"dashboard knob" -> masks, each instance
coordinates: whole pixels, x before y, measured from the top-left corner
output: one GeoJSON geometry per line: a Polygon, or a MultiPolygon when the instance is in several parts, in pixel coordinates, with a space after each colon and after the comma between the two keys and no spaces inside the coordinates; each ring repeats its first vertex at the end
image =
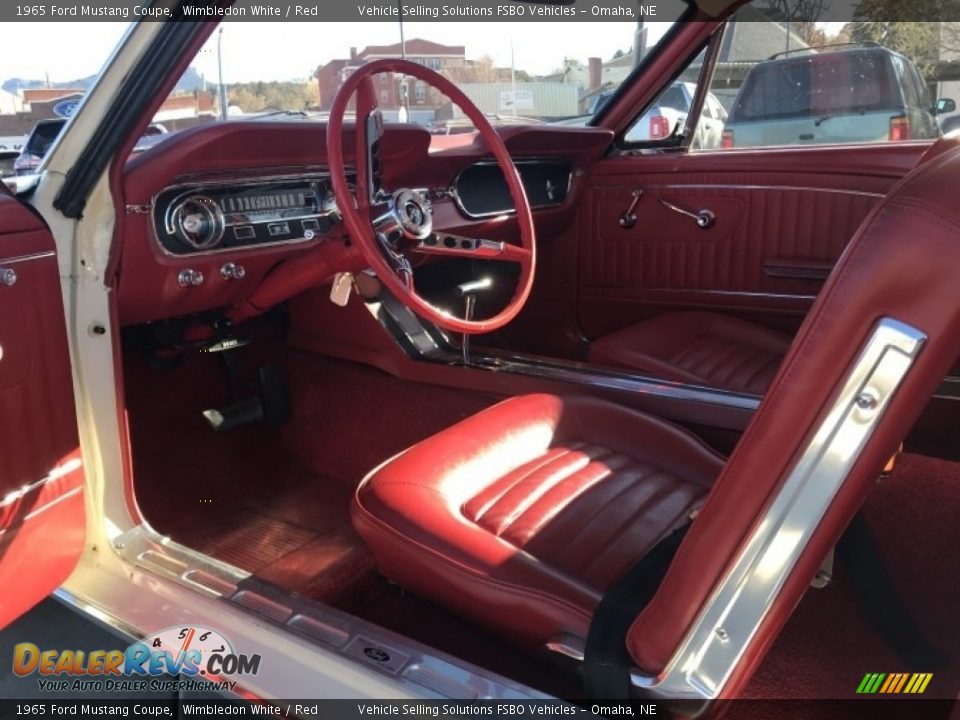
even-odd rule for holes
{"type": "Polygon", "coordinates": [[[18,280],[18,276],[15,270],[10,268],[0,268],[0,284],[7,286],[12,286],[16,284],[18,280]]]}
{"type": "Polygon", "coordinates": [[[179,272],[178,277],[178,282],[181,287],[193,287],[202,285],[204,281],[204,276],[202,272],[194,269],[184,269],[179,272]]]}
{"type": "Polygon", "coordinates": [[[227,262],[221,267],[220,272],[221,277],[225,280],[242,280],[245,276],[245,267],[239,264],[232,262],[227,262]]]}

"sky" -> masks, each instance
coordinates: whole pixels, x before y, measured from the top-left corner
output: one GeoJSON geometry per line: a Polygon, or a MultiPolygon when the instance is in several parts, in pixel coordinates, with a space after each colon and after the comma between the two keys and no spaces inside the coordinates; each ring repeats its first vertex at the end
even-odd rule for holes
{"type": "MultiPolygon", "coordinates": [[[[451,45],[465,45],[467,58],[475,59],[489,54],[500,67],[510,67],[512,45],[515,68],[535,74],[548,74],[560,66],[565,56],[585,61],[590,55],[609,59],[617,49],[627,50],[633,45],[634,22],[553,22],[548,23],[404,22],[405,39],[425,38],[451,45]]],[[[332,24],[279,22],[227,22],[223,24],[222,51],[225,83],[308,78],[317,66],[337,57],[348,57],[350,47],[399,42],[398,24],[394,21],[353,23],[336,23],[334,32],[326,31],[332,24]]],[[[126,30],[128,23],[44,23],[17,23],[17,32],[4,36],[4,62],[0,70],[0,81],[15,77],[63,82],[96,73],[126,30]]],[[[213,83],[217,77],[216,31],[192,64],[213,83]]],[[[669,23],[649,23],[649,41],[657,41],[669,27],[669,23]]]]}

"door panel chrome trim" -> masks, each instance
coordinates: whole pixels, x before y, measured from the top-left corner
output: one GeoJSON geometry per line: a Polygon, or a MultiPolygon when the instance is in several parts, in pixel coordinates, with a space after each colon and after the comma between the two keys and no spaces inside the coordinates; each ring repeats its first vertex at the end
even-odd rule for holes
{"type": "Polygon", "coordinates": [[[888,404],[910,369],[927,338],[922,332],[893,318],[884,318],[878,323],[817,431],[802,453],[731,568],[717,586],[662,674],[654,678],[634,669],[632,676],[633,686],[657,697],[707,699],[717,698],[745,652],[808,543],[886,411],[888,404]]]}
{"type": "Polygon", "coordinates": [[[81,458],[74,458],[51,470],[44,478],[11,491],[0,498],[0,509],[21,501],[24,497],[46,484],[53,482],[79,469],[83,464],[81,458]]]}
{"type": "Polygon", "coordinates": [[[957,401],[960,400],[960,377],[950,375],[946,376],[934,395],[934,398],[957,401]]]}
{"type": "MultiPolygon", "coordinates": [[[[591,290],[602,290],[608,292],[602,293],[589,293],[588,298],[592,300],[599,299],[607,300],[643,302],[650,301],[649,295],[653,293],[675,296],[678,303],[686,303],[691,301],[678,296],[723,297],[735,297],[773,301],[778,300],[801,301],[812,302],[816,300],[817,295],[801,294],[773,293],[729,290],[704,290],[684,288],[666,288],[658,287],[639,290],[632,288],[585,284],[584,288],[591,290]]],[[[671,303],[671,297],[657,298],[659,303],[671,303]]]]}
{"type": "Polygon", "coordinates": [[[52,250],[43,252],[7,258],[0,257],[0,263],[7,265],[55,257],[55,251],[52,250]]]}
{"type": "Polygon", "coordinates": [[[690,184],[669,184],[663,185],[653,184],[649,187],[657,187],[670,190],[695,189],[700,190],[755,190],[768,191],[811,192],[850,195],[880,199],[886,196],[882,193],[837,188],[802,186],[777,185],[726,184],[722,183],[692,183],[690,184]]]}

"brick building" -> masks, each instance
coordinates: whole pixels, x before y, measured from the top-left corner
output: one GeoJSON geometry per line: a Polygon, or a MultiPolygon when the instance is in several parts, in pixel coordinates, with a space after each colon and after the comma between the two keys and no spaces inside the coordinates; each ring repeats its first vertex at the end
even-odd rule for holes
{"type": "MultiPolygon", "coordinates": [[[[392,45],[369,46],[358,52],[352,47],[349,58],[334,59],[316,69],[315,73],[319,86],[321,111],[329,111],[338,90],[349,75],[364,64],[378,59],[403,57],[400,42],[392,45]]],[[[373,78],[374,87],[381,109],[398,108],[401,104],[405,84],[408,101],[410,109],[435,109],[445,102],[438,93],[424,83],[409,77],[402,78],[393,73],[382,73],[373,78]]],[[[422,39],[411,39],[405,43],[406,59],[417,63],[443,74],[452,69],[465,67],[465,46],[449,46],[422,39]]]]}

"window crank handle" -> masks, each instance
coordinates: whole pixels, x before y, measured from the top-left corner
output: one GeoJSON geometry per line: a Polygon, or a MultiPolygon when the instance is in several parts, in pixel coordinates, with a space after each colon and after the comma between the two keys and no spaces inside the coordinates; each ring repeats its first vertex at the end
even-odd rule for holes
{"type": "Polygon", "coordinates": [[[639,202],[643,195],[643,190],[637,189],[632,192],[632,201],[628,207],[619,217],[619,225],[626,230],[635,227],[638,219],[635,210],[639,202]]]}
{"type": "Polygon", "coordinates": [[[716,223],[716,215],[708,209],[703,209],[696,213],[687,210],[671,203],[661,198],[660,203],[665,207],[672,211],[694,220],[698,227],[705,230],[710,228],[716,223]]]}

